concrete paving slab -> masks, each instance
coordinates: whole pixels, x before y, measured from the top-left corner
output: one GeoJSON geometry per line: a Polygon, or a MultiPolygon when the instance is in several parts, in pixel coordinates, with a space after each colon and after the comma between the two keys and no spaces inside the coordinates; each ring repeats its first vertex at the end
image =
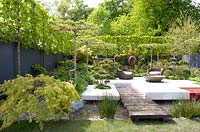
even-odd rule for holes
{"type": "Polygon", "coordinates": [[[111,89],[97,89],[93,88],[96,86],[94,85],[88,85],[87,89],[85,89],[87,90],[83,92],[81,96],[82,100],[102,100],[106,97],[104,96],[112,96],[113,98],[113,100],[120,100],[120,96],[115,86],[114,85],[110,85],[111,87],[111,89]]]}
{"type": "Polygon", "coordinates": [[[160,82],[147,82],[144,77],[134,77],[133,79],[129,80],[115,79],[117,80],[112,80],[109,82],[117,87],[131,87],[133,88],[140,93],[149,98],[153,100],[171,100],[186,99],[190,99],[190,95],[189,91],[185,90],[184,89],[187,88],[199,88],[200,90],[200,85],[196,84],[193,83],[195,82],[188,80],[174,80],[164,79],[160,82]],[[183,89],[180,88],[185,88],[183,89]]]}

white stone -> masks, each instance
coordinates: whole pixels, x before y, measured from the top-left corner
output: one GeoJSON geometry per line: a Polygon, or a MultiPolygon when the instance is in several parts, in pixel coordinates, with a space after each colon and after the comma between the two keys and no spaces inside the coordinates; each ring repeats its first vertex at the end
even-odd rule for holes
{"type": "Polygon", "coordinates": [[[163,79],[162,82],[146,82],[145,78],[143,77],[135,77],[131,80],[122,80],[120,79],[112,80],[109,82],[117,87],[128,87],[130,86],[139,92],[139,93],[144,94],[144,96],[149,98],[153,100],[173,100],[184,99],[188,99],[190,98],[190,94],[189,91],[180,88],[200,88],[200,85],[195,84],[191,81],[187,80],[175,80],[163,79]]]}
{"type": "Polygon", "coordinates": [[[87,89],[85,89],[87,90],[83,92],[81,96],[82,100],[104,100],[105,96],[112,96],[113,98],[113,100],[120,100],[120,96],[115,86],[114,85],[110,85],[111,87],[111,89],[94,89],[95,85],[88,85],[87,89]]]}

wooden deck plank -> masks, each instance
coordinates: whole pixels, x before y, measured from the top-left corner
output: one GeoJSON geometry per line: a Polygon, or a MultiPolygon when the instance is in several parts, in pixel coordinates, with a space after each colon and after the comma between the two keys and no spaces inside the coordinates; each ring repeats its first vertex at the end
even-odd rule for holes
{"type": "Polygon", "coordinates": [[[121,101],[126,108],[128,112],[130,117],[134,119],[138,119],[147,118],[151,119],[160,118],[165,119],[163,118],[168,118],[171,116],[168,113],[157,104],[150,99],[145,97],[143,94],[139,93],[135,90],[132,88],[127,87],[125,88],[117,88],[118,91],[121,97],[121,101]]]}

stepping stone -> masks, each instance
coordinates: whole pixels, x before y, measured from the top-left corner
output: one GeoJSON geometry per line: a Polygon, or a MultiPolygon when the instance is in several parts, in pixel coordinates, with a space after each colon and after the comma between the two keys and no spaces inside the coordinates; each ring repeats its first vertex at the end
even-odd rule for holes
{"type": "Polygon", "coordinates": [[[79,111],[80,110],[84,107],[84,103],[83,103],[80,101],[75,101],[72,105],[71,107],[73,112],[79,111]]]}

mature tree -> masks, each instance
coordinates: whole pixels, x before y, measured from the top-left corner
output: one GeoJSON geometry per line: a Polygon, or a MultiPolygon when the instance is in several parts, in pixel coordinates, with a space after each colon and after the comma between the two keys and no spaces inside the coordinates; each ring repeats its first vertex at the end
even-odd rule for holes
{"type": "Polygon", "coordinates": [[[70,7],[70,4],[71,0],[61,0],[59,5],[57,9],[58,12],[60,17],[63,19],[67,18],[66,17],[66,15],[70,7]]]}
{"type": "Polygon", "coordinates": [[[122,15],[119,17],[115,19],[117,20],[112,21],[111,24],[111,30],[113,35],[131,35],[135,33],[135,31],[133,27],[134,27],[134,23],[132,21],[131,17],[128,15],[122,15]]]}
{"type": "MultiPolygon", "coordinates": [[[[126,15],[131,12],[132,6],[132,0],[105,0],[105,2],[99,5],[99,7],[92,12],[89,16],[89,21],[96,24],[100,25],[102,27],[102,31],[101,34],[112,34],[113,36],[113,32],[111,30],[111,22],[113,21],[122,15],[126,15]]],[[[117,22],[112,24],[115,25],[112,27],[116,27],[117,26],[119,22],[117,21],[117,22]]],[[[114,35],[118,30],[117,28],[114,32],[114,35]]],[[[125,18],[129,19],[128,16],[125,18]]],[[[124,20],[119,20],[120,22],[124,20]]],[[[124,19],[125,17],[121,18],[124,19]]]]}
{"type": "Polygon", "coordinates": [[[96,24],[101,27],[102,31],[100,32],[103,34],[109,34],[110,32],[110,30],[111,26],[110,28],[111,19],[108,17],[110,17],[110,13],[106,10],[104,6],[99,6],[99,8],[95,9],[94,10],[89,16],[88,19],[89,22],[96,24]]]}
{"type": "Polygon", "coordinates": [[[108,12],[110,13],[110,17],[111,19],[115,19],[115,18],[120,16],[121,15],[125,15],[123,14],[127,15],[132,9],[132,0],[105,0],[105,3],[104,1],[103,5],[108,12]]]}
{"type": "Polygon", "coordinates": [[[197,20],[199,20],[200,14],[200,9],[194,5],[192,4],[192,0],[147,0],[149,1],[143,0],[134,0],[134,8],[132,12],[133,21],[135,24],[135,29],[137,34],[140,35],[162,35],[163,32],[167,30],[170,24],[174,22],[177,17],[179,17],[181,12],[185,14],[190,14],[191,17],[197,20]]]}
{"type": "Polygon", "coordinates": [[[86,4],[85,6],[83,0],[75,0],[71,2],[71,5],[70,2],[72,0],[62,0],[60,3],[59,7],[58,5],[58,10],[56,10],[60,13],[60,17],[65,20],[68,19],[73,20],[71,21],[87,20],[88,16],[93,10],[93,8],[89,8],[86,4]]]}
{"type": "Polygon", "coordinates": [[[170,27],[168,32],[167,35],[168,36],[170,36],[171,40],[172,49],[171,47],[172,52],[174,55],[181,54],[189,54],[193,52],[199,44],[199,41],[197,40],[198,36],[198,33],[199,25],[197,25],[197,22],[193,20],[189,17],[181,17],[183,18],[178,18],[174,24],[170,27]]]}

